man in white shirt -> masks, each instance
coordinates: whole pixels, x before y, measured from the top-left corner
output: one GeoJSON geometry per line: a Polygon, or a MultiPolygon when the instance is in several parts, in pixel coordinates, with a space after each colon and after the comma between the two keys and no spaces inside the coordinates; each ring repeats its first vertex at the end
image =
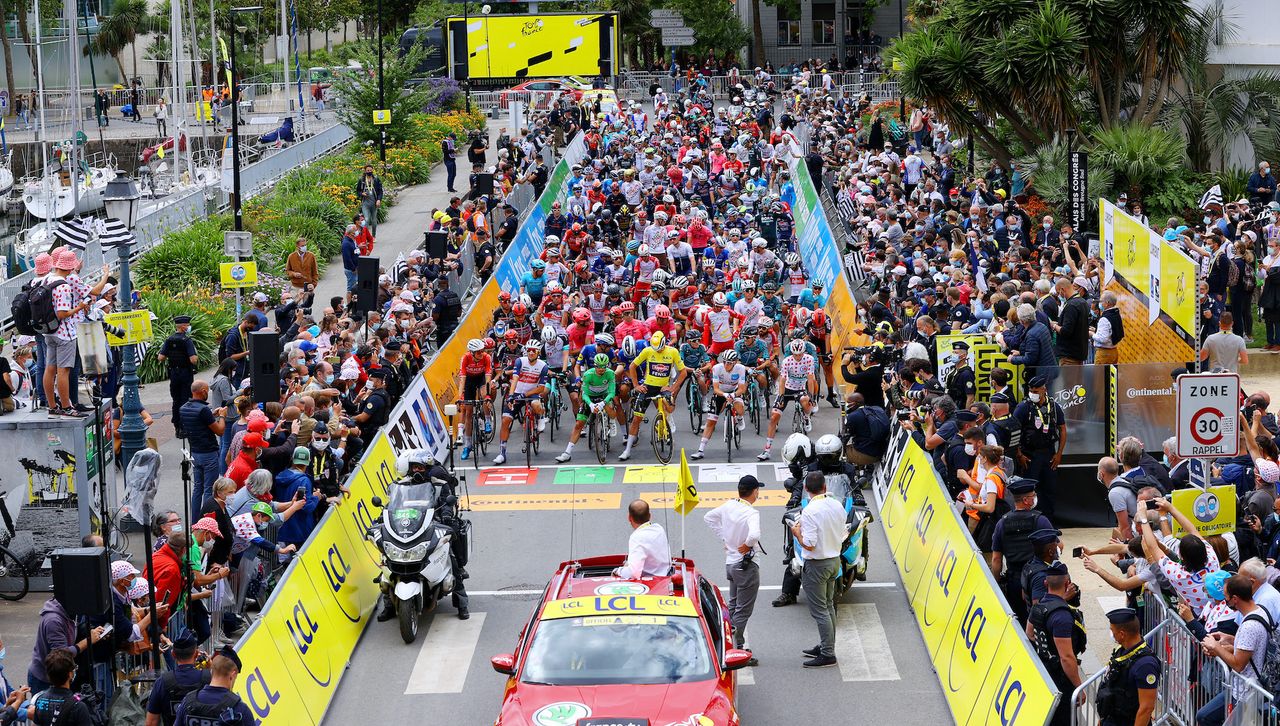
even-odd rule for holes
{"type": "MultiPolygon", "coordinates": [[[[753,475],[742,476],[738,484],[738,498],[724,503],[704,515],[704,521],[725,546],[726,573],[729,584],[728,610],[730,623],[733,629],[734,648],[745,647],[745,633],[747,622],[753,612],[760,584],[759,568],[754,559],[754,550],[760,538],[760,515],[754,504],[758,497],[758,490],[763,486],[753,475]]],[[[759,662],[753,657],[748,664],[755,665],[759,662]]]]}
{"type": "Polygon", "coordinates": [[[811,658],[803,663],[805,668],[817,668],[838,665],[834,652],[835,622],[836,613],[834,600],[837,580],[841,571],[840,555],[846,532],[846,514],[842,505],[826,493],[825,477],[819,472],[811,472],[805,476],[804,487],[812,500],[803,508],[799,521],[793,525],[792,532],[803,549],[804,565],[801,582],[811,616],[817,625],[820,638],[820,645],[802,652],[811,658]]]}
{"type": "Polygon", "coordinates": [[[645,576],[665,576],[671,571],[672,559],[669,544],[664,530],[659,524],[650,522],[650,508],[647,502],[638,498],[629,504],[628,511],[628,521],[633,529],[628,541],[628,555],[625,565],[614,570],[614,575],[626,579],[638,579],[645,576]]]}
{"type": "Polygon", "coordinates": [[[1245,342],[1242,337],[1234,333],[1232,328],[1234,321],[1232,313],[1228,310],[1219,317],[1219,331],[1208,336],[1202,345],[1201,360],[1208,360],[1210,368],[1223,370],[1237,374],[1240,366],[1248,363],[1248,356],[1245,342]]]}

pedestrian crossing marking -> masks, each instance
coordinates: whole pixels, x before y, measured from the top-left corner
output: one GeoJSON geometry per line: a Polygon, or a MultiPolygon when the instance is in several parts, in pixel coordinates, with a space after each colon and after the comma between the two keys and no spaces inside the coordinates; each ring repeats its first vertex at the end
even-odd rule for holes
{"type": "Polygon", "coordinates": [[[875,604],[867,603],[841,603],[837,608],[836,636],[835,650],[843,681],[883,681],[900,680],[900,676],[875,604]]]}
{"type": "MultiPolygon", "coordinates": [[[[738,498],[737,490],[721,491],[699,490],[699,508],[713,508],[721,504],[738,498]]],[[[785,506],[791,495],[785,491],[761,489],[755,507],[776,507],[785,506]]],[[[674,490],[666,492],[647,492],[639,494],[637,497],[648,502],[651,508],[669,508],[673,506],[675,494],[674,490]]]]}
{"type": "Polygon", "coordinates": [[[659,466],[655,465],[639,465],[637,466],[628,466],[624,472],[623,482],[627,484],[646,484],[669,482],[673,483],[677,481],[680,468],[676,465],[659,466]]]}
{"type": "Polygon", "coordinates": [[[744,476],[750,475],[755,476],[758,468],[756,464],[703,464],[698,471],[697,480],[699,484],[718,483],[735,484],[744,476]]]}
{"type": "Polygon", "coordinates": [[[435,694],[457,694],[463,692],[467,675],[474,655],[485,620],[486,612],[473,612],[469,620],[461,621],[450,614],[431,618],[429,626],[425,626],[426,633],[404,692],[405,695],[435,694]]]}
{"type": "Polygon", "coordinates": [[[558,469],[555,473],[554,484],[561,485],[583,485],[612,484],[614,477],[614,468],[603,466],[583,466],[558,469]]]}
{"type": "Polygon", "coordinates": [[[618,509],[621,505],[621,493],[578,493],[576,494],[524,494],[474,495],[461,498],[462,507],[478,512],[590,509],[618,509]]]}

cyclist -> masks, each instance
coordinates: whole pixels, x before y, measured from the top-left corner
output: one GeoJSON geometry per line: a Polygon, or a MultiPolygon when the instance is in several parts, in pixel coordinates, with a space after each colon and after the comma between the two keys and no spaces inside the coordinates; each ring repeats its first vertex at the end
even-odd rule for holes
{"type": "Polygon", "coordinates": [[[811,394],[815,379],[816,359],[806,351],[806,343],[801,340],[793,340],[788,346],[790,354],[782,361],[782,374],[778,381],[777,394],[772,409],[764,449],[757,459],[764,462],[770,458],[772,445],[781,416],[790,401],[797,401],[804,411],[804,434],[811,430],[812,399],[811,394]]]}
{"type": "Polygon", "coordinates": [[[805,328],[809,340],[816,349],[816,357],[822,369],[828,393],[826,400],[834,407],[839,408],[839,404],[835,396],[834,385],[833,356],[830,347],[830,338],[833,328],[832,321],[824,309],[818,308],[811,315],[805,328]]]}
{"type": "Polygon", "coordinates": [[[783,299],[777,295],[779,287],[776,283],[770,282],[765,282],[760,286],[763,291],[762,306],[762,315],[772,320],[775,324],[780,323],[783,319],[783,299]]]}
{"type": "Polygon", "coordinates": [[[500,291],[498,298],[498,307],[494,309],[491,322],[491,326],[495,325],[500,321],[509,322],[512,317],[512,307],[513,303],[511,293],[504,291],[500,291]]]}
{"type": "Polygon", "coordinates": [[[604,353],[594,355],[593,366],[582,375],[582,400],[577,409],[577,420],[564,452],[556,457],[557,462],[564,463],[571,459],[573,450],[592,413],[596,414],[611,420],[615,397],[617,390],[615,373],[610,367],[611,357],[604,353]]]}
{"type": "Polygon", "coordinates": [[[800,296],[807,285],[808,277],[803,267],[800,254],[792,252],[785,257],[786,267],[785,274],[786,278],[788,303],[792,305],[800,304],[800,296]]]}
{"type": "MultiPolygon", "coordinates": [[[[492,357],[486,351],[485,341],[479,339],[471,339],[467,345],[468,352],[463,355],[459,372],[459,389],[462,393],[460,430],[463,444],[461,459],[465,461],[469,458],[473,443],[471,439],[471,419],[473,405],[465,402],[488,399],[489,395],[489,384],[493,369],[492,357]]],[[[486,417],[485,426],[490,426],[486,417]]]]}
{"type": "Polygon", "coordinates": [[[816,309],[825,307],[827,301],[826,296],[823,292],[824,288],[823,282],[815,279],[811,283],[810,289],[806,289],[802,290],[799,296],[798,305],[811,311],[816,309]]]}
{"type": "Polygon", "coordinates": [[[763,341],[759,339],[759,329],[754,323],[745,325],[741,331],[741,338],[733,347],[740,361],[753,372],[761,391],[769,390],[765,371],[772,372],[776,378],[776,371],[770,359],[770,350],[768,345],[763,341]]]}
{"type": "MultiPolygon", "coordinates": [[[[630,400],[633,389],[628,372],[633,362],[640,353],[648,347],[648,343],[644,340],[638,340],[631,336],[625,336],[617,348],[614,356],[617,363],[616,370],[620,398],[624,401],[630,400]]],[[[619,422],[624,429],[629,427],[630,422],[625,411],[619,417],[619,422]]]]}
{"type": "Polygon", "coordinates": [[[506,463],[507,444],[517,408],[526,405],[531,409],[532,415],[539,417],[537,430],[540,434],[546,424],[541,398],[547,391],[548,368],[545,360],[540,360],[541,342],[531,341],[524,345],[525,356],[516,360],[512,369],[511,384],[503,403],[503,419],[500,435],[500,452],[492,461],[496,466],[506,463]]]}
{"type": "Polygon", "coordinates": [[[622,319],[617,324],[613,331],[614,336],[619,339],[633,336],[637,341],[645,339],[649,336],[649,327],[645,321],[636,319],[635,315],[636,305],[630,301],[625,301],[617,307],[622,319]]]}
{"type": "Polygon", "coordinates": [[[734,321],[741,321],[741,317],[727,307],[728,302],[727,297],[723,292],[717,292],[712,296],[711,310],[707,313],[703,339],[712,355],[716,355],[734,347],[734,321]]]}
{"type": "Polygon", "coordinates": [[[692,376],[701,393],[705,406],[710,386],[708,377],[715,363],[701,340],[701,333],[697,329],[688,328],[684,336],[684,343],[679,350],[681,357],[687,368],[693,371],[692,376]]]}
{"type": "Polygon", "coordinates": [[[541,302],[544,288],[548,280],[545,274],[546,263],[539,259],[535,259],[531,264],[531,269],[522,278],[520,282],[520,293],[529,295],[532,302],[536,304],[541,302]]]}
{"type": "MultiPolygon", "coordinates": [[[[640,424],[651,401],[659,399],[658,405],[669,415],[673,407],[671,402],[675,391],[679,388],[687,374],[684,362],[675,348],[667,345],[665,335],[657,331],[649,338],[649,346],[638,353],[628,369],[634,389],[639,392],[633,413],[626,444],[619,460],[624,461],[630,458],[632,448],[637,438],[640,424]],[[643,390],[638,372],[644,369],[643,390]]],[[[669,433],[674,434],[674,419],[668,418],[669,433]]]]}
{"type": "Polygon", "coordinates": [[[696,460],[705,457],[705,448],[715,430],[719,415],[726,405],[732,405],[737,418],[737,425],[740,432],[745,426],[744,399],[748,385],[749,375],[747,368],[738,361],[738,354],[732,349],[721,354],[719,362],[714,365],[711,374],[711,384],[713,391],[710,411],[700,439],[698,450],[689,457],[696,460]]]}

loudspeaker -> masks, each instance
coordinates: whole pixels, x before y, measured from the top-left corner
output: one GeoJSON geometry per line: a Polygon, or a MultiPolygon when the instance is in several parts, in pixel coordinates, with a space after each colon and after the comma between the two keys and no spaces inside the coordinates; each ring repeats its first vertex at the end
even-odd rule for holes
{"type": "Polygon", "coordinates": [[[380,263],[379,257],[363,257],[358,258],[356,287],[353,291],[353,299],[351,307],[354,312],[369,313],[377,310],[377,298],[380,263]]]}
{"type": "Polygon", "coordinates": [[[429,259],[444,260],[447,254],[448,236],[446,232],[438,230],[427,233],[426,238],[427,249],[425,251],[429,259]]]}
{"type": "Polygon", "coordinates": [[[250,376],[254,402],[263,403],[280,400],[280,370],[279,366],[280,350],[278,333],[267,331],[254,331],[249,337],[250,376]]]}
{"type": "Polygon", "coordinates": [[[102,615],[112,608],[109,572],[109,555],[104,547],[56,549],[50,553],[54,595],[69,615],[76,616],[102,615]]]}
{"type": "Polygon", "coordinates": [[[494,179],[492,173],[479,173],[475,175],[475,181],[472,187],[472,194],[469,196],[473,199],[477,199],[482,196],[492,198],[494,186],[494,179]]]}

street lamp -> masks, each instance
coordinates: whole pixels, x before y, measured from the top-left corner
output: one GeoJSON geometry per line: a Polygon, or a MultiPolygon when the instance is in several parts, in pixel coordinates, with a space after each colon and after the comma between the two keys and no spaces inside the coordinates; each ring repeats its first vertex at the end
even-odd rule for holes
{"type": "Polygon", "coordinates": [[[243,219],[241,193],[239,148],[239,96],[236,66],[237,51],[236,26],[236,15],[243,13],[256,13],[263,10],[262,6],[232,7],[229,16],[231,45],[230,50],[232,150],[233,210],[234,230],[243,231],[243,219]]]}
{"type": "MultiPolygon", "coordinates": [[[[379,109],[386,109],[384,86],[383,37],[382,23],[383,19],[383,7],[382,0],[378,0],[376,5],[377,15],[377,30],[378,42],[377,46],[378,76],[379,109]]],[[[386,163],[386,129],[384,124],[379,130],[379,157],[385,173],[386,163]]]]}
{"type": "MultiPolygon", "coordinates": [[[[134,453],[145,448],[147,427],[142,420],[135,344],[123,345],[122,374],[121,382],[123,391],[121,424],[119,428],[122,442],[121,449],[121,466],[126,468],[134,453]]],[[[123,172],[119,171],[116,178],[108,183],[103,194],[105,208],[107,216],[118,220],[131,232],[135,224],[140,196],[137,184],[123,172]]],[[[131,245],[121,243],[118,247],[120,274],[117,307],[123,313],[132,309],[132,297],[130,270],[131,245]]]]}

